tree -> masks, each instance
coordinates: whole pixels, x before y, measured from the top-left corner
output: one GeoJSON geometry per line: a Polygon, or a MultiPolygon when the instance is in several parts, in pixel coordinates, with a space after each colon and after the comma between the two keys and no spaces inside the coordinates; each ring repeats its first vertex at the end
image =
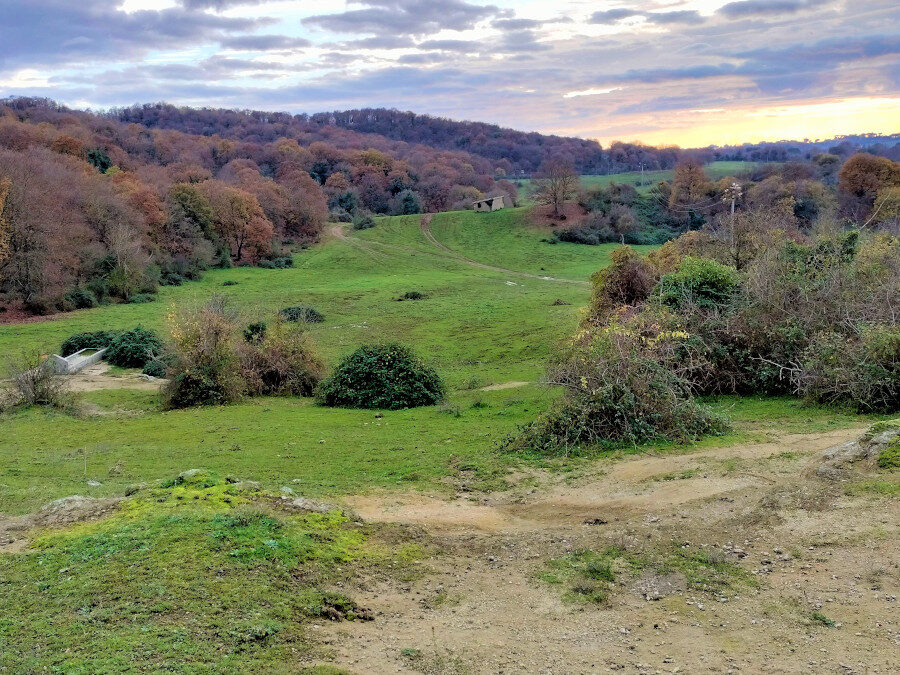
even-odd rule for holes
{"type": "Polygon", "coordinates": [[[570,162],[560,159],[553,159],[544,163],[539,170],[535,184],[534,198],[537,203],[547,206],[552,206],[554,216],[559,217],[561,213],[561,207],[576,196],[579,188],[579,178],[570,162]]]}
{"type": "Polygon", "coordinates": [[[12,184],[11,180],[7,178],[0,178],[0,269],[9,256],[10,252],[10,242],[11,230],[10,225],[4,214],[5,203],[12,184]]]}
{"type": "Polygon", "coordinates": [[[265,216],[255,196],[241,189],[229,187],[214,179],[202,184],[212,207],[213,219],[213,229],[223,242],[227,244],[232,256],[238,261],[246,259],[256,260],[267,252],[270,247],[272,237],[274,233],[272,224],[265,216]]]}
{"type": "Polygon", "coordinates": [[[112,165],[113,163],[107,151],[102,148],[93,148],[87,151],[88,162],[98,169],[101,173],[105,173],[112,165]]]}
{"type": "Polygon", "coordinates": [[[858,153],[847,159],[840,171],[838,187],[841,210],[844,215],[857,223],[862,224],[878,214],[872,212],[882,207],[876,200],[879,192],[887,188],[900,186],[900,163],[865,153],[858,153]]]}

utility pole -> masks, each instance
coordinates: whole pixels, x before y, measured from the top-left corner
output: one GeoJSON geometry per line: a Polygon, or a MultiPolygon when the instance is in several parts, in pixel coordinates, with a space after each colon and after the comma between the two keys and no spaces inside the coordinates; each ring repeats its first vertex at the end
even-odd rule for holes
{"type": "Polygon", "coordinates": [[[735,232],[734,225],[736,200],[741,197],[742,191],[740,184],[735,181],[726,190],[722,200],[726,202],[731,201],[730,210],[729,245],[732,251],[732,255],[735,260],[736,267],[738,262],[737,257],[737,253],[735,249],[735,232]]]}

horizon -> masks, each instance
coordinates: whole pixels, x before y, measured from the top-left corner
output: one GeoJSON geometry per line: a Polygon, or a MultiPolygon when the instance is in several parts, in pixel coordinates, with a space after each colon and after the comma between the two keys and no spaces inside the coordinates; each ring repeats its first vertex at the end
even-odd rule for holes
{"type": "Polygon", "coordinates": [[[454,0],[324,0],[313,9],[282,0],[88,0],[75,6],[55,0],[36,0],[25,7],[2,0],[8,19],[0,30],[6,49],[0,60],[0,92],[6,96],[45,96],[74,108],[104,109],[161,100],[180,106],[287,111],[294,114],[382,107],[453,119],[484,122],[508,128],[596,140],[606,148],[615,140],[686,148],[900,132],[900,82],[898,65],[900,13],[892,3],[876,0],[860,10],[844,0],[667,0],[626,3],[454,0]],[[583,65],[601,62],[602,73],[583,65]]]}

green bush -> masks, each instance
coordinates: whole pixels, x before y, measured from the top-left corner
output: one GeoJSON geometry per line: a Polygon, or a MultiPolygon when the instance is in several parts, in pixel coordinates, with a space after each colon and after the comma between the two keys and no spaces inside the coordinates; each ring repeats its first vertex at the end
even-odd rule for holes
{"type": "Polygon", "coordinates": [[[886,469],[900,469],[900,436],[896,436],[880,451],[877,461],[879,468],[886,469]]]}
{"type": "Polygon", "coordinates": [[[157,298],[155,294],[147,293],[138,293],[128,297],[127,302],[129,304],[142,304],[152,302],[154,302],[157,298]]]}
{"type": "Polygon", "coordinates": [[[344,359],[332,375],[321,383],[317,394],[320,404],[328,406],[373,409],[399,409],[438,404],[443,398],[445,389],[440,377],[432,368],[426,366],[406,347],[395,344],[362,346],[344,359]]]}
{"type": "Polygon", "coordinates": [[[863,327],[860,336],[848,336],[833,332],[824,332],[815,336],[801,357],[799,370],[796,374],[798,392],[809,400],[824,403],[850,403],[860,412],[893,413],[900,410],[900,328],[881,325],[863,327]]]}
{"type": "Polygon", "coordinates": [[[675,308],[681,308],[688,304],[695,304],[702,308],[716,308],[730,303],[739,286],[740,276],[735,269],[710,259],[687,257],[681,261],[676,271],[661,278],[656,288],[656,292],[663,303],[675,308]]]}
{"type": "Polygon", "coordinates": [[[353,230],[362,230],[369,229],[375,227],[376,223],[371,215],[366,214],[358,217],[354,218],[353,223],[353,230]]]}
{"type": "Polygon", "coordinates": [[[167,371],[167,367],[163,360],[157,359],[149,360],[142,370],[142,374],[158,378],[165,378],[167,371]]]}
{"type": "Polygon", "coordinates": [[[64,310],[81,309],[93,308],[99,304],[96,296],[91,290],[84,288],[76,288],[68,292],[63,298],[62,305],[64,310]]]}
{"type": "Polygon", "coordinates": [[[425,299],[427,297],[424,293],[417,291],[407,291],[401,296],[396,299],[399,301],[403,301],[410,300],[414,301],[421,300],[425,299]]]}
{"type": "Polygon", "coordinates": [[[677,331],[660,332],[652,341],[643,337],[642,328],[656,323],[653,317],[644,324],[640,315],[623,324],[614,324],[600,329],[584,341],[573,346],[550,368],[549,381],[564,387],[563,397],[546,413],[507,440],[506,447],[513,451],[546,455],[570,455],[598,446],[642,443],[655,440],[686,440],[724,431],[726,424],[694,400],[689,370],[683,363],[701,360],[693,353],[690,335],[677,331]]]}
{"type": "Polygon", "coordinates": [[[71,336],[64,341],[60,348],[60,355],[64,357],[70,356],[80,350],[89,348],[98,349],[108,348],[116,337],[120,334],[120,331],[113,331],[101,330],[101,331],[78,333],[71,336]]]}
{"type": "Polygon", "coordinates": [[[205,373],[203,369],[185,370],[176,374],[167,390],[166,401],[167,407],[174,408],[184,408],[205,405],[223,405],[233,401],[234,397],[228,387],[218,378],[212,377],[205,373]]]}
{"type": "Polygon", "coordinates": [[[279,314],[283,320],[290,322],[320,323],[325,320],[324,315],[311,306],[301,305],[280,309],[279,314]]]}
{"type": "Polygon", "coordinates": [[[163,349],[162,341],[155,332],[139,326],[131,330],[118,334],[112,341],[105,355],[105,360],[116,366],[130,368],[143,368],[149,360],[161,353],[163,349]]]}
{"type": "Polygon", "coordinates": [[[264,322],[256,322],[248,325],[243,332],[243,337],[246,343],[250,343],[259,342],[265,338],[267,329],[267,324],[264,322]]]}

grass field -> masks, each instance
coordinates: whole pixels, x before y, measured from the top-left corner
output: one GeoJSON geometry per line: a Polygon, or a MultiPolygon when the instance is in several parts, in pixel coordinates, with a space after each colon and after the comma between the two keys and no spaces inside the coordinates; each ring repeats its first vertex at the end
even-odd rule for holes
{"type": "MultiPolygon", "coordinates": [[[[296,268],[284,270],[242,268],[209,271],[202,281],[162,290],[156,303],[106,306],[36,323],[0,327],[0,353],[25,347],[51,353],[72,332],[143,325],[164,331],[166,314],[179,304],[199,301],[214,293],[227,293],[250,319],[274,315],[280,307],[301,303],[313,304],[326,314],[326,321],[310,329],[329,364],[364,342],[398,340],[411,345],[446,378],[451,392],[446,406],[385,413],[380,419],[370,412],[321,408],[304,399],[257,399],[229,407],[160,412],[153,393],[111,389],[83,395],[99,414],[77,417],[36,408],[4,416],[0,450],[0,513],[25,513],[52,499],[70,494],[108,495],[120,493],[128,484],[164,478],[184,469],[202,467],[259,480],[272,489],[296,481],[309,495],[338,494],[376,487],[426,485],[441,477],[456,475],[485,486],[497,486],[506,460],[496,453],[497,442],[546,408],[555,394],[539,385],[548,355],[574,330],[589,294],[588,275],[606,264],[613,245],[593,247],[540,242],[546,233],[522,223],[522,209],[487,214],[463,212],[437,214],[430,225],[435,238],[455,253],[439,250],[422,235],[418,217],[387,218],[350,241],[337,238],[296,255],[296,268]],[[572,281],[549,281],[472,266],[453,257],[457,254],[499,267],[572,281]],[[395,299],[409,289],[426,293],[426,300],[399,302],[395,299]],[[482,392],[481,387],[515,381],[528,383],[515,388],[482,392]]],[[[726,403],[738,418],[757,404],[739,400],[726,403]]],[[[806,419],[809,410],[794,412],[806,419]]]]}
{"type": "MultiPolygon", "coordinates": [[[[424,573],[417,563],[427,552],[408,530],[353,522],[340,515],[290,511],[287,495],[336,499],[375,490],[490,491],[513,486],[517,461],[562,471],[574,463],[509,457],[498,450],[502,439],[546,409],[558,393],[539,385],[548,356],[575,328],[590,291],[587,276],[607,264],[613,246],[550,245],[541,241],[548,233],[525,223],[522,208],[488,214],[438,213],[424,231],[418,216],[380,219],[376,228],[349,236],[340,231],[320,245],[296,255],[296,268],[280,270],[242,268],[210,271],[201,281],[161,290],[158,302],[83,310],[38,323],[0,326],[0,354],[25,348],[50,353],[72,332],[144,325],[163,331],[168,312],[216,293],[227,293],[249,321],[274,315],[281,307],[303,303],[319,308],[327,320],[309,328],[329,364],[361,343],[392,340],[410,344],[447,379],[450,394],[444,406],[383,412],[322,408],[303,398],[260,398],[229,406],[161,412],[156,392],[110,388],[82,394],[78,416],[36,407],[0,415],[0,517],[31,513],[53,499],[75,494],[97,497],[133,495],[108,517],[63,528],[32,530],[27,551],[9,553],[0,535],[0,672],[251,672],[335,675],[348,672],[320,664],[334,659],[309,626],[340,614],[348,620],[365,614],[344,591],[344,582],[369,576],[407,580],[424,573]],[[427,294],[424,300],[398,302],[397,297],[412,289],[427,294]],[[173,478],[193,467],[206,470],[182,481],[173,478]],[[482,392],[482,387],[506,383],[516,385],[482,392]],[[259,481],[243,488],[237,479],[259,481]]],[[[707,403],[736,422],[732,432],[694,445],[709,447],[766,439],[771,432],[813,432],[863,424],[868,419],[787,399],[723,397],[707,403]]],[[[683,452],[686,446],[658,444],[602,452],[613,457],[652,450],[655,454],[683,452]]]]}
{"type": "MultiPolygon", "coordinates": [[[[635,186],[639,192],[645,192],[661,181],[671,180],[673,174],[672,170],[641,171],[602,175],[584,175],[580,177],[581,185],[585,188],[607,186],[613,183],[623,183],[635,186]]],[[[705,169],[709,177],[714,180],[747,172],[756,166],[755,162],[735,161],[717,161],[706,165],[705,169]]],[[[526,199],[531,183],[531,179],[517,181],[520,186],[520,194],[526,199]]]]}

